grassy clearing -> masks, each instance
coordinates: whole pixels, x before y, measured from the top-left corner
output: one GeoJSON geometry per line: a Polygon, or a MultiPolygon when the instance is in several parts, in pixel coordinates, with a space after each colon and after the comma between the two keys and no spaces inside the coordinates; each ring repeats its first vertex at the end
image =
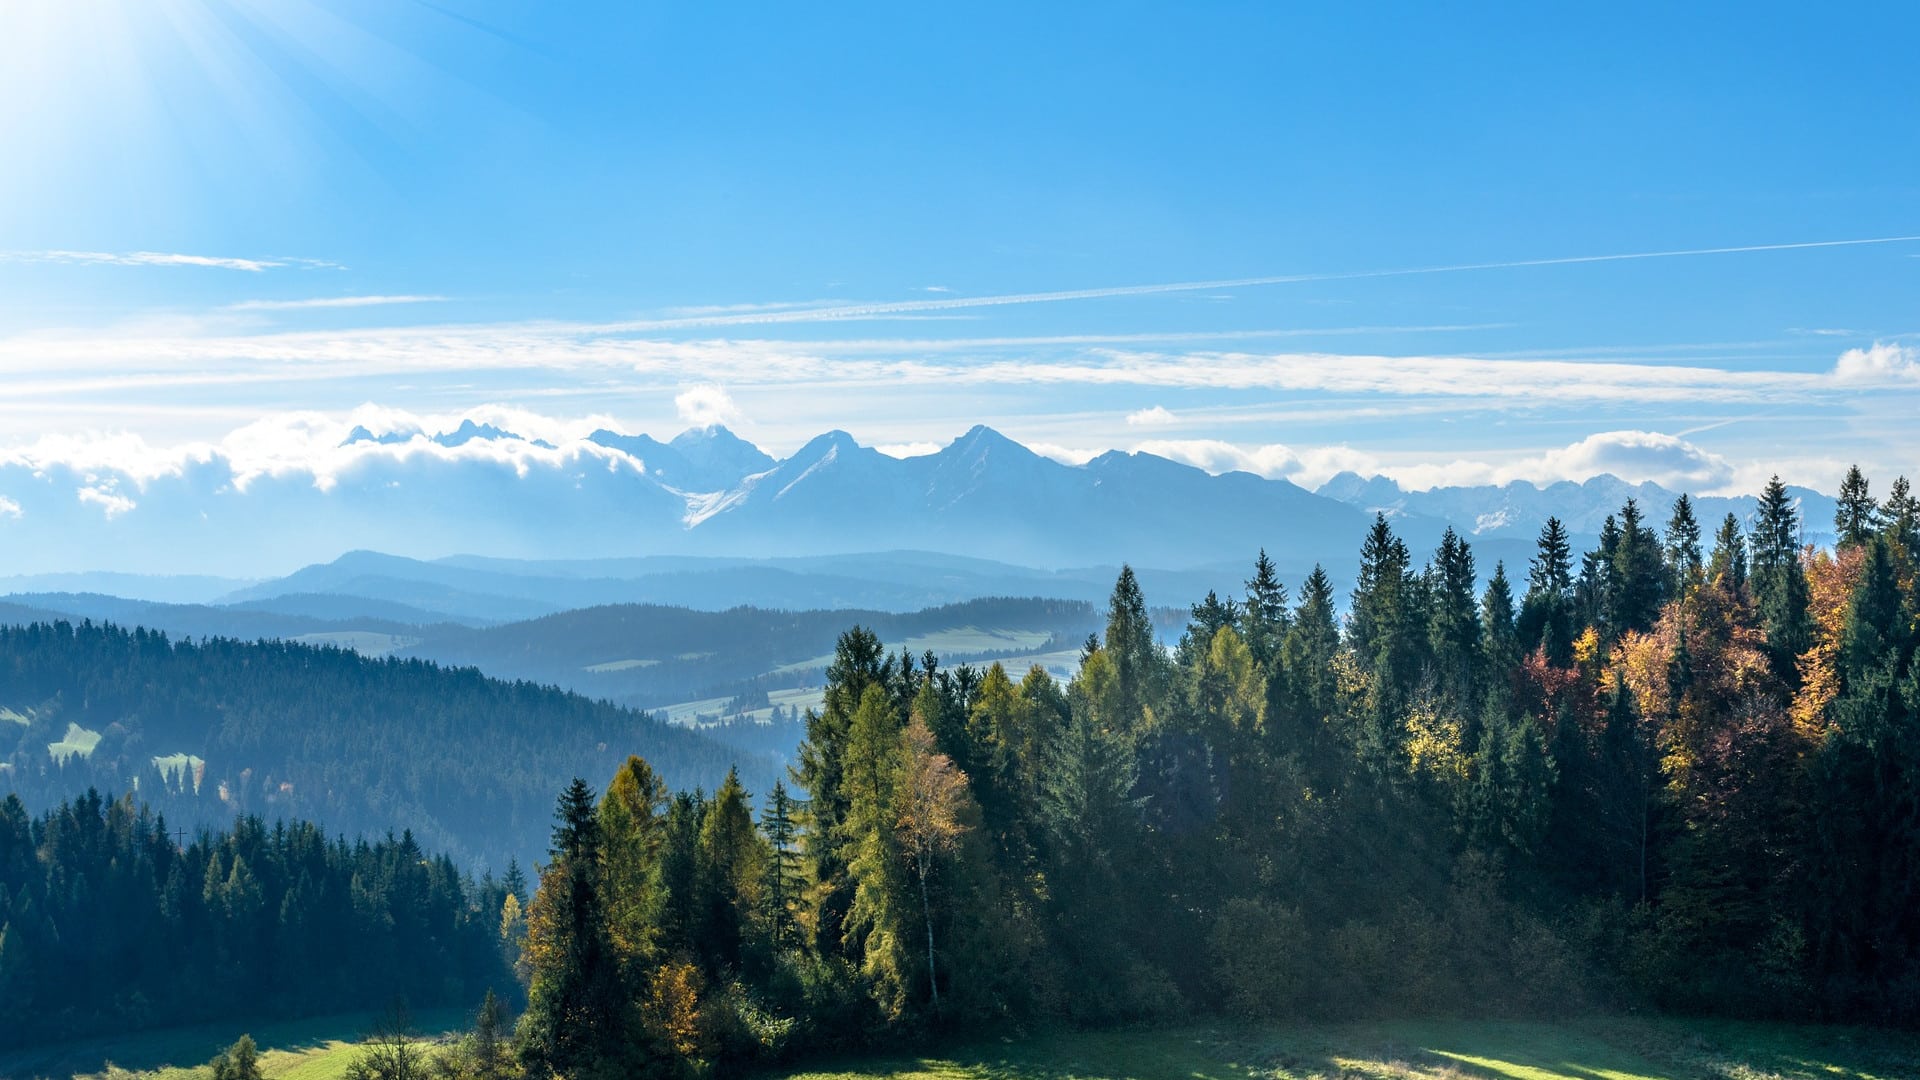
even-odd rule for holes
{"type": "Polygon", "coordinates": [[[345,648],[371,658],[382,658],[396,651],[417,645],[421,639],[417,637],[370,631],[330,631],[298,635],[291,639],[296,642],[315,645],[331,645],[345,648]]]}
{"type": "MultiPolygon", "coordinates": [[[[796,713],[803,713],[809,709],[820,709],[824,699],[824,690],[820,686],[770,691],[768,707],[749,711],[740,715],[757,722],[770,721],[773,706],[784,707],[796,713]]],[[[704,718],[711,719],[724,714],[732,698],[720,697],[677,703],[661,707],[657,710],[665,713],[669,722],[681,725],[694,725],[704,718]]]]}
{"type": "MultiPolygon", "coordinates": [[[[243,1033],[251,1033],[261,1051],[262,1074],[270,1080],[339,1080],[359,1053],[359,1039],[379,1022],[380,1014],[368,1013],[249,1025],[238,1021],[96,1039],[16,1052],[0,1052],[0,1078],[60,1080],[203,1080],[212,1074],[205,1064],[243,1033]]],[[[425,1039],[465,1030],[471,1018],[459,1010],[440,1010],[414,1016],[413,1023],[425,1039]]]]}
{"type": "Polygon", "coordinates": [[[48,745],[49,756],[57,763],[62,763],[72,756],[77,755],[83,758],[89,757],[102,737],[101,733],[84,728],[77,724],[70,722],[62,740],[48,745]]]}
{"type": "Polygon", "coordinates": [[[660,661],[655,659],[625,659],[585,666],[584,671],[591,673],[601,674],[648,668],[659,665],[660,661]]]}
{"type": "Polygon", "coordinates": [[[189,779],[196,777],[205,761],[198,756],[185,753],[177,753],[152,757],[152,763],[162,776],[170,782],[175,782],[183,776],[189,779]]]}
{"type": "Polygon", "coordinates": [[[1609,1020],[1563,1023],[1437,1021],[1267,1029],[1200,1028],[1110,1033],[1069,1033],[961,1044],[930,1055],[879,1057],[836,1064],[827,1068],[768,1074],[788,1080],[1209,1080],[1896,1080],[1920,1076],[1920,1042],[1908,1035],[1850,1029],[1667,1021],[1609,1020]]]}

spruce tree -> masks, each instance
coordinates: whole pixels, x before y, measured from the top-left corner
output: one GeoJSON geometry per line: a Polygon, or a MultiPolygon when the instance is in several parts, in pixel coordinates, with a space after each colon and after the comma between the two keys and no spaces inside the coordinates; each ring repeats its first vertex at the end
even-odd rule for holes
{"type": "Polygon", "coordinates": [[[1858,466],[1850,466],[1842,482],[1836,503],[1835,522],[1836,544],[1841,547],[1861,546],[1876,530],[1879,508],[1870,495],[1868,482],[1858,466]]]}
{"type": "Polygon", "coordinates": [[[1887,498],[1881,506],[1876,521],[1876,527],[1909,561],[1920,557],[1920,499],[1913,496],[1907,477],[1899,476],[1892,484],[1887,498]]]}
{"type": "Polygon", "coordinates": [[[1798,684],[1795,661],[1811,643],[1813,628],[1809,610],[1809,587],[1800,560],[1801,545],[1799,524],[1794,502],[1777,475],[1769,483],[1761,498],[1753,534],[1751,581],[1760,617],[1776,670],[1791,683],[1798,684]]]}
{"type": "Polygon", "coordinates": [[[1123,565],[1110,599],[1103,650],[1112,661],[1118,681],[1122,722],[1135,729],[1141,724],[1148,706],[1156,699],[1163,680],[1164,659],[1154,640],[1153,628],[1137,578],[1130,566],[1123,565]]]}
{"type": "Polygon", "coordinates": [[[800,828],[796,813],[796,802],[781,782],[776,780],[761,816],[760,827],[770,849],[763,892],[766,905],[766,918],[770,940],[776,949],[791,948],[797,941],[794,920],[795,907],[804,888],[798,841],[800,828]]]}
{"type": "Polygon", "coordinates": [[[616,950],[609,934],[602,861],[602,834],[593,789],[576,777],[559,799],[548,865],[530,911],[527,949],[531,978],[528,1006],[517,1029],[518,1057],[534,1075],[589,1075],[612,1067],[639,1049],[627,1020],[627,993],[621,981],[616,950]]]}
{"type": "Polygon", "coordinates": [[[1671,583],[1670,593],[1675,596],[1683,595],[1685,591],[1701,583],[1704,571],[1701,527],[1696,517],[1690,496],[1682,492],[1676,500],[1664,535],[1663,552],[1671,583]]]}
{"type": "Polygon", "coordinates": [[[1621,510],[1619,534],[1609,570],[1607,625],[1616,636],[1630,631],[1643,632],[1650,628],[1658,616],[1667,576],[1657,536],[1651,528],[1645,525],[1635,500],[1629,498],[1621,510]]]}
{"type": "Polygon", "coordinates": [[[1530,562],[1528,586],[1516,624],[1516,632],[1521,650],[1525,653],[1543,649],[1549,663],[1560,667],[1570,663],[1573,636],[1572,613],[1572,556],[1571,543],[1565,528],[1557,518],[1549,517],[1538,538],[1536,554],[1530,562]]]}
{"type": "Polygon", "coordinates": [[[1458,714],[1466,717],[1474,713],[1479,681],[1482,633],[1474,592],[1477,578],[1471,547],[1449,527],[1445,531],[1432,568],[1431,602],[1429,635],[1441,692],[1458,714]]]}
{"type": "Polygon", "coordinates": [[[1743,595],[1747,587],[1749,564],[1745,539],[1739,522],[1734,514],[1728,513],[1716,533],[1714,546],[1707,568],[1706,577],[1709,582],[1719,582],[1735,596],[1743,595]]]}
{"type": "MultiPolygon", "coordinates": [[[[1280,649],[1289,616],[1287,590],[1280,580],[1273,563],[1263,547],[1258,555],[1253,576],[1245,582],[1246,592],[1239,632],[1262,667],[1270,664],[1280,649]]],[[[1202,645],[1211,645],[1210,636],[1202,645]]]]}

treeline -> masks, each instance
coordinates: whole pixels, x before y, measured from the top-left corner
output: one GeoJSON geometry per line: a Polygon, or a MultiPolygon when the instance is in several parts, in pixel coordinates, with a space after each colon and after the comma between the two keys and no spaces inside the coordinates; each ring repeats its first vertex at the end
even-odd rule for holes
{"type": "Polygon", "coordinates": [[[426,845],[470,865],[536,857],[553,792],[581,769],[612,770],[629,751],[644,753],[680,785],[713,787],[736,760],[756,783],[772,782],[771,759],[737,752],[651,717],[533,683],[498,681],[471,669],[450,669],[420,660],[375,660],[341,649],[273,641],[171,640],[157,631],[58,622],[0,628],[0,791],[12,790],[37,812],[93,788],[136,791],[142,801],[184,827],[222,825],[241,813],[321,821],[352,836],[408,828],[426,845]],[[70,724],[99,737],[90,750],[67,744],[70,724]]]}
{"type": "Polygon", "coordinates": [[[446,856],[427,856],[409,833],[372,842],[329,839],[305,821],[268,827],[257,817],[240,818],[229,830],[184,835],[130,797],[110,801],[90,792],[34,818],[16,795],[0,801],[0,1001],[6,1002],[0,1047],[240,1016],[262,1019],[387,1006],[397,996],[421,1006],[472,1003],[490,988],[513,988],[501,917],[524,897],[525,884],[516,868],[500,881],[465,879],[446,856]]]}
{"type": "Polygon", "coordinates": [[[1344,621],[1327,577],[1316,570],[1292,599],[1263,554],[1241,599],[1206,598],[1174,651],[1158,646],[1131,570],[1115,586],[1105,629],[1065,688],[1042,672],[942,670],[932,657],[890,656],[869,630],[843,635],[794,778],[810,799],[801,807],[776,786],[754,826],[749,796],[732,777],[714,795],[670,794],[645,761],[630,759],[599,798],[580,780],[563,795],[550,860],[529,910],[522,966],[531,1002],[517,1029],[518,1060],[530,1075],[686,1075],[801,1051],[960,1025],[1144,1021],[1195,1009],[1249,1016],[1551,1011],[1628,1006],[1911,1024],[1920,1020],[1920,679],[1915,664],[1920,509],[1903,480],[1878,504],[1856,470],[1842,494],[1836,552],[1804,549],[1793,501],[1775,480],[1749,529],[1729,517],[1708,541],[1684,498],[1662,530],[1628,503],[1577,561],[1559,522],[1549,521],[1521,584],[1496,565],[1483,588],[1470,546],[1451,531],[1423,567],[1382,518],[1372,526],[1344,621]]]}

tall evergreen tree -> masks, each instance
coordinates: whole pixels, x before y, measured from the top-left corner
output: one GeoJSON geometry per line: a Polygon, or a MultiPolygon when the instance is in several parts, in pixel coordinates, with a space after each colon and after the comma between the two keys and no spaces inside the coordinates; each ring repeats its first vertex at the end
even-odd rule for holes
{"type": "Polygon", "coordinates": [[[1572,552],[1570,539],[1563,525],[1557,518],[1549,517],[1537,541],[1537,551],[1530,564],[1528,585],[1516,624],[1516,631],[1522,652],[1543,649],[1550,664],[1562,666],[1570,662],[1574,633],[1572,611],[1572,552]]]}
{"type": "MultiPolygon", "coordinates": [[[[1258,554],[1253,575],[1245,584],[1246,591],[1239,631],[1261,666],[1270,665],[1281,648],[1289,616],[1287,590],[1280,580],[1275,566],[1263,547],[1258,554]]],[[[1210,636],[1204,644],[1212,643],[1210,636]]]]}
{"type": "Polygon", "coordinates": [[[1744,535],[1739,522],[1734,514],[1728,513],[1716,533],[1714,547],[1708,564],[1706,576],[1709,582],[1720,581],[1735,595],[1743,595],[1747,587],[1749,563],[1744,535]]]}
{"type": "Polygon", "coordinates": [[[1868,482],[1858,466],[1850,467],[1843,480],[1837,497],[1835,519],[1836,543],[1842,547],[1858,546],[1865,543],[1877,530],[1879,506],[1871,497],[1868,482]]]}
{"type": "Polygon", "coordinates": [[[1663,551],[1671,582],[1670,593],[1675,596],[1683,595],[1686,591],[1702,582],[1704,571],[1701,525],[1696,518],[1692,499],[1683,492],[1676,500],[1665,531],[1663,551]]]}
{"type": "Polygon", "coordinates": [[[550,853],[552,861],[542,874],[540,886],[529,912],[526,955],[530,972],[529,1003],[517,1030],[517,1052],[522,1063],[534,1076],[602,1076],[631,1062],[641,1047],[629,1018],[629,1004],[619,975],[617,953],[609,932],[603,873],[603,840],[594,791],[577,777],[559,799],[550,853]]]}
{"type": "Polygon", "coordinates": [[[1649,630],[1659,613],[1667,578],[1658,538],[1652,529],[1645,524],[1635,500],[1629,498],[1621,510],[1619,537],[1614,549],[1609,577],[1607,624],[1614,634],[1649,630]]]}
{"type": "Polygon", "coordinates": [[[1920,558],[1920,498],[1914,497],[1906,476],[1899,476],[1891,485],[1888,496],[1880,508],[1875,527],[1909,560],[1920,558]]]}
{"type": "Polygon", "coordinates": [[[1761,621],[1777,671],[1791,682],[1797,682],[1794,661],[1810,645],[1813,628],[1808,606],[1810,597],[1807,580],[1800,559],[1801,544],[1799,523],[1794,501],[1777,475],[1770,480],[1760,500],[1752,541],[1752,564],[1751,581],[1761,621]]]}
{"type": "Polygon", "coordinates": [[[765,883],[762,890],[766,905],[766,922],[770,941],[777,950],[789,948],[797,943],[795,913],[805,887],[799,847],[800,826],[796,801],[781,782],[775,781],[760,819],[760,827],[769,847],[765,883]]]}
{"type": "Polygon", "coordinates": [[[1471,547],[1450,528],[1446,529],[1432,566],[1431,602],[1429,636],[1441,693],[1458,715],[1469,716],[1477,710],[1482,654],[1482,628],[1478,615],[1475,594],[1477,578],[1471,547]]]}
{"type": "Polygon", "coordinates": [[[1123,565],[1110,599],[1103,649],[1113,663],[1120,697],[1119,706],[1123,722],[1135,728],[1143,723],[1146,710],[1157,698],[1164,681],[1164,658],[1155,642],[1153,628],[1144,597],[1132,567],[1123,565]]]}

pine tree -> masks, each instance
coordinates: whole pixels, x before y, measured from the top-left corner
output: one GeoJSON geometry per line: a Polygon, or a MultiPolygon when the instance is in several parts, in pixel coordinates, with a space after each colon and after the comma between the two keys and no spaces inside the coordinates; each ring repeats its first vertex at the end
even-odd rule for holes
{"type": "Polygon", "coordinates": [[[790,948],[797,942],[794,919],[794,910],[804,888],[798,843],[799,833],[795,801],[781,782],[775,781],[760,821],[760,827],[770,849],[763,892],[769,937],[776,949],[790,948]]]}
{"type": "Polygon", "coordinates": [[[1269,684],[1275,688],[1285,687],[1295,699],[1293,707],[1305,724],[1309,719],[1316,725],[1336,709],[1335,658],[1340,646],[1339,631],[1336,621],[1334,592],[1331,580],[1317,564],[1302,586],[1301,599],[1292,621],[1283,651],[1286,678],[1269,684]]]}
{"type": "Polygon", "coordinates": [[[1482,661],[1482,670],[1493,680],[1503,679],[1518,666],[1520,660],[1514,599],[1510,582],[1504,568],[1504,562],[1498,562],[1482,593],[1480,604],[1481,638],[1485,655],[1482,661]]]}
{"type": "Polygon", "coordinates": [[[895,791],[900,781],[902,749],[900,717],[882,688],[872,685],[862,697],[849,729],[845,767],[847,814],[839,829],[850,853],[848,870],[853,892],[845,923],[844,947],[866,978],[878,1004],[891,1019],[906,1013],[916,979],[916,950],[910,940],[908,889],[894,811],[895,791]]]}
{"type": "Polygon", "coordinates": [[[1482,653],[1482,630],[1474,594],[1477,578],[1471,547],[1449,527],[1445,531],[1432,568],[1429,638],[1441,692],[1459,715],[1466,716],[1476,710],[1482,653]]]}
{"type": "Polygon", "coordinates": [[[830,946],[841,939],[841,923],[851,899],[841,827],[848,803],[842,786],[847,742],[853,718],[869,687],[883,684],[884,647],[872,631],[857,626],[838,637],[832,663],[828,666],[822,708],[807,714],[807,737],[799,749],[797,766],[791,771],[794,781],[806,792],[807,826],[803,838],[813,880],[826,888],[816,906],[814,931],[821,946],[830,946]]]}
{"type": "Polygon", "coordinates": [[[510,1075],[512,1063],[509,1048],[504,1036],[506,1019],[504,1007],[491,988],[488,988],[476,1016],[474,1026],[467,1043],[473,1080],[503,1080],[510,1075]]]}
{"type": "MultiPolygon", "coordinates": [[[[1287,591],[1279,579],[1275,566],[1263,547],[1258,555],[1253,576],[1245,582],[1246,594],[1239,631],[1261,666],[1269,665],[1278,654],[1286,630],[1289,613],[1287,591]]],[[[1204,644],[1211,642],[1211,635],[1204,644]]]]}
{"type": "Polygon", "coordinates": [[[1706,577],[1709,582],[1718,582],[1736,596],[1744,594],[1747,586],[1749,565],[1745,539],[1738,520],[1734,514],[1728,513],[1716,533],[1714,548],[1707,569],[1706,577]]]}
{"type": "Polygon", "coordinates": [[[1671,582],[1670,595],[1679,596],[1702,582],[1704,573],[1701,526],[1696,518],[1691,497],[1682,492],[1676,500],[1664,536],[1663,552],[1671,582]]]}
{"type": "Polygon", "coordinates": [[[250,1035],[244,1034],[210,1063],[213,1080],[261,1080],[262,1074],[259,1064],[256,1044],[250,1035]]]}
{"type": "Polygon", "coordinates": [[[1609,575],[1607,624],[1614,634],[1647,631],[1658,616],[1667,576],[1657,537],[1651,528],[1645,525],[1635,500],[1629,498],[1621,510],[1619,536],[1615,545],[1609,575]]]}
{"type": "Polygon", "coordinates": [[[1776,475],[1769,483],[1760,500],[1753,537],[1751,580],[1760,618],[1777,671],[1791,683],[1797,683],[1794,662],[1811,643],[1813,626],[1808,609],[1809,588],[1800,560],[1800,532],[1794,501],[1776,475]]]}
{"type": "Polygon", "coordinates": [[[1118,682],[1120,715],[1131,730],[1141,725],[1149,705],[1157,699],[1164,680],[1164,658],[1154,640],[1154,633],[1144,598],[1133,570],[1124,564],[1110,599],[1103,650],[1112,660],[1118,682]]]}
{"type": "Polygon", "coordinates": [[[731,769],[707,805],[700,831],[698,885],[701,897],[696,953],[707,960],[710,973],[718,975],[738,968],[757,913],[762,909],[761,890],[768,858],[752,820],[749,797],[739,780],[736,769],[731,769]]]}
{"type": "Polygon", "coordinates": [[[583,1075],[611,1067],[633,1049],[626,1015],[625,992],[619,979],[617,953],[609,933],[606,900],[603,893],[602,834],[593,790],[577,777],[559,799],[550,853],[552,861],[545,871],[528,916],[529,1004],[517,1031],[518,1057],[534,1075],[583,1075]]]}
{"type": "Polygon", "coordinates": [[[1876,530],[1879,508],[1870,495],[1868,482],[1857,465],[1850,467],[1842,482],[1836,503],[1835,524],[1837,546],[1843,547],[1856,546],[1864,543],[1876,530]]]}
{"type": "Polygon", "coordinates": [[[1570,663],[1573,637],[1572,612],[1572,557],[1571,544],[1565,528],[1557,518],[1549,517],[1537,541],[1537,551],[1530,564],[1528,588],[1516,624],[1516,634],[1523,654],[1543,649],[1549,663],[1560,667],[1570,663]]]}
{"type": "Polygon", "coordinates": [[[1913,496],[1907,478],[1901,475],[1893,483],[1876,519],[1876,527],[1909,560],[1920,558],[1920,499],[1913,496]]]}
{"type": "Polygon", "coordinates": [[[652,964],[658,957],[660,924],[666,901],[665,884],[661,876],[668,792],[665,784],[644,759],[630,755],[609,785],[599,805],[599,817],[605,837],[605,870],[609,930],[623,963],[632,971],[652,964]]]}

